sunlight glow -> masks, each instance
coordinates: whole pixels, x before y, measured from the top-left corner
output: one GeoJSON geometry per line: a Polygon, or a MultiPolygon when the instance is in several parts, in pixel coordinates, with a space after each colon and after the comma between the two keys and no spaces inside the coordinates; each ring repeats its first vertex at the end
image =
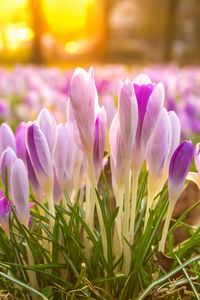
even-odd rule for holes
{"type": "Polygon", "coordinates": [[[0,49],[7,48],[11,50],[15,50],[21,46],[23,42],[28,42],[32,40],[34,36],[32,29],[27,26],[26,23],[18,23],[14,24],[8,24],[8,25],[4,27],[3,33],[4,37],[4,41],[2,35],[0,37],[0,49]]]}

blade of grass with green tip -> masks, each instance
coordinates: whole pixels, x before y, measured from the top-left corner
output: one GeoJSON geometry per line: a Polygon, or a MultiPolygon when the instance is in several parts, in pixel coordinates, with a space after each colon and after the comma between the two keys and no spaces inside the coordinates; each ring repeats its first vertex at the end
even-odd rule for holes
{"type": "Polygon", "coordinates": [[[38,291],[28,285],[23,282],[19,280],[14,278],[14,277],[8,275],[1,272],[0,271],[0,276],[1,276],[20,286],[27,290],[28,290],[33,293],[41,297],[42,299],[47,300],[48,300],[45,296],[38,291]]]}

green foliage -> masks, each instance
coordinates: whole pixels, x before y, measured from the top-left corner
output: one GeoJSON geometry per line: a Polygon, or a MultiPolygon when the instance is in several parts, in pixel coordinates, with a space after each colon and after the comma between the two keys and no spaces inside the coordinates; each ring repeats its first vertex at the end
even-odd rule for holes
{"type": "Polygon", "coordinates": [[[6,236],[2,229],[0,229],[0,288],[2,297],[9,293],[11,299],[69,299],[120,299],[144,299],[149,295],[157,297],[170,295],[177,299],[185,289],[181,289],[184,285],[192,299],[199,299],[200,288],[200,270],[199,259],[200,229],[195,229],[183,222],[186,215],[200,203],[198,203],[184,213],[178,220],[174,220],[169,233],[168,253],[170,257],[166,256],[167,268],[163,268],[164,263],[158,254],[158,245],[160,238],[162,224],[168,204],[168,192],[166,188],[157,196],[159,199],[155,209],[151,212],[145,232],[143,230],[147,179],[148,175],[144,173],[140,179],[137,201],[136,220],[133,245],[129,245],[132,258],[130,274],[126,275],[120,272],[124,257],[120,257],[117,262],[113,251],[113,234],[115,221],[119,208],[111,209],[109,191],[104,174],[102,175],[105,185],[101,196],[96,189],[97,198],[100,206],[106,233],[107,245],[107,257],[103,253],[101,236],[97,220],[95,220],[95,231],[91,232],[84,220],[83,191],[79,192],[75,199],[70,199],[65,191],[63,201],[59,206],[55,204],[55,225],[52,233],[49,228],[49,219],[51,215],[47,207],[34,200],[35,205],[31,210],[32,221],[29,230],[19,222],[15,213],[14,206],[12,206],[13,212],[10,216],[10,237],[6,236]],[[181,225],[187,228],[189,236],[188,240],[177,247],[174,243],[172,232],[181,225]],[[89,261],[84,250],[83,237],[85,231],[92,246],[92,253],[89,261]],[[30,264],[30,252],[33,260],[30,264]],[[36,275],[36,281],[35,286],[33,279],[36,275]]]}

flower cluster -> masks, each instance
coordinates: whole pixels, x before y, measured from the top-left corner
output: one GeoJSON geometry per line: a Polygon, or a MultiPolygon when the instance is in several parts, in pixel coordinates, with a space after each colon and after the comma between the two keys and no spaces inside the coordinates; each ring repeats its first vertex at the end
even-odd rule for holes
{"type": "MultiPolygon", "coordinates": [[[[166,94],[165,101],[165,107],[169,110],[174,110],[178,116],[181,124],[181,134],[183,139],[189,139],[200,133],[200,99],[199,95],[200,77],[200,71],[198,67],[179,68],[173,65],[169,66],[150,66],[143,69],[135,68],[127,70],[124,66],[115,66],[95,67],[95,82],[99,98],[99,103],[104,106],[107,118],[107,124],[109,128],[117,109],[116,101],[118,90],[118,79],[125,80],[127,77],[133,79],[140,73],[144,73],[148,75],[151,80],[156,83],[163,82],[166,94]]],[[[34,120],[42,108],[46,108],[52,111],[58,122],[66,122],[66,112],[69,100],[71,79],[73,74],[72,70],[62,71],[57,68],[53,68],[29,66],[25,67],[18,65],[11,70],[6,70],[2,68],[0,71],[0,119],[13,121],[25,121],[34,120]]]]}
{"type": "MultiPolygon", "coordinates": [[[[118,211],[115,221],[113,233],[113,247],[116,260],[123,256],[123,262],[122,269],[124,273],[129,273],[131,261],[130,245],[134,244],[135,223],[137,199],[138,181],[141,170],[146,167],[148,174],[148,197],[143,201],[146,201],[146,215],[144,221],[144,231],[148,225],[149,214],[157,204],[157,195],[161,192],[168,179],[169,203],[168,210],[159,249],[164,252],[165,242],[171,216],[175,203],[183,190],[186,177],[193,180],[199,184],[199,174],[188,173],[193,157],[193,145],[191,141],[185,141],[180,144],[181,129],[179,119],[174,111],[168,111],[164,108],[165,90],[162,83],[153,83],[147,75],[140,75],[132,81],[128,80],[117,82],[118,96],[118,107],[115,114],[111,108],[111,116],[109,116],[109,110],[100,105],[95,81],[93,67],[88,72],[78,67],[73,74],[68,88],[67,121],[59,124],[48,110],[43,108],[34,122],[20,123],[14,135],[12,130],[7,123],[3,123],[0,128],[1,176],[5,192],[0,191],[0,223],[7,235],[9,231],[9,212],[12,213],[10,203],[6,197],[13,203],[17,216],[21,223],[28,227],[30,215],[29,194],[29,181],[35,198],[41,204],[47,203],[51,214],[50,223],[50,228],[53,232],[55,209],[54,204],[61,205],[67,205],[61,200],[63,196],[63,191],[67,191],[70,199],[74,200],[79,189],[85,194],[83,207],[85,212],[85,222],[92,233],[95,229],[95,209],[96,209],[102,240],[103,252],[107,258],[107,247],[106,230],[101,211],[101,206],[97,195],[98,183],[102,169],[107,162],[105,155],[105,148],[109,150],[110,156],[110,165],[112,176],[112,186],[118,211]]],[[[86,255],[89,259],[92,252],[92,246],[85,231],[83,238],[86,255]]],[[[198,144],[195,151],[195,162],[198,173],[200,171],[200,149],[198,144]]]]}

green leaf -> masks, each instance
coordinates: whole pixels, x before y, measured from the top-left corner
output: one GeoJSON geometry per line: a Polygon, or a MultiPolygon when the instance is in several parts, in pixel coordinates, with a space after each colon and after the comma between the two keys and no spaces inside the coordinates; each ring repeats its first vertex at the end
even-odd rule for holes
{"type": "Polygon", "coordinates": [[[1,276],[18,285],[24,288],[37,295],[41,297],[42,299],[47,300],[49,299],[46,297],[38,291],[28,285],[21,281],[15,278],[4,273],[0,272],[0,276],[1,276]]]}

